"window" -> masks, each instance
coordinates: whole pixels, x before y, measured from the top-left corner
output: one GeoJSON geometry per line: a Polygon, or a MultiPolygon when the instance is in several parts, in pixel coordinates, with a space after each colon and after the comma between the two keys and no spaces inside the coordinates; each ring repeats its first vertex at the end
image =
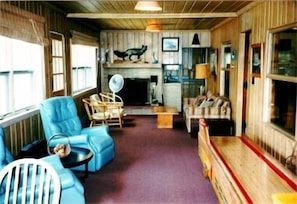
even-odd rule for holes
{"type": "Polygon", "coordinates": [[[61,34],[53,32],[51,32],[51,45],[52,51],[51,49],[52,55],[52,94],[53,96],[60,95],[65,95],[65,78],[64,73],[65,71],[64,66],[65,68],[64,55],[64,36],[61,34]]]}
{"type": "Polygon", "coordinates": [[[98,38],[91,36],[72,30],[71,33],[71,49],[72,83],[72,93],[75,94],[91,89],[96,88],[97,84],[97,71],[98,63],[97,59],[98,49],[98,38]]]}
{"type": "Polygon", "coordinates": [[[3,116],[16,113],[22,110],[25,110],[36,105],[42,100],[43,94],[43,79],[42,75],[43,67],[43,48],[41,45],[7,37],[0,35],[0,85],[1,89],[0,96],[0,116],[3,116]]]}
{"type": "Polygon", "coordinates": [[[270,68],[269,72],[267,76],[271,88],[270,97],[270,122],[277,127],[293,136],[296,135],[296,111],[297,75],[297,23],[287,26],[283,28],[272,30],[269,35],[269,50],[271,53],[268,60],[270,68]]]}
{"type": "Polygon", "coordinates": [[[72,88],[73,94],[75,94],[92,88],[96,88],[97,70],[97,47],[85,45],[75,44],[71,46],[72,60],[72,88]]]}
{"type": "Polygon", "coordinates": [[[296,89],[297,85],[295,83],[287,82],[279,80],[272,80],[272,91],[271,104],[272,108],[270,121],[277,126],[285,130],[291,134],[294,135],[295,131],[296,100],[296,89]]]}

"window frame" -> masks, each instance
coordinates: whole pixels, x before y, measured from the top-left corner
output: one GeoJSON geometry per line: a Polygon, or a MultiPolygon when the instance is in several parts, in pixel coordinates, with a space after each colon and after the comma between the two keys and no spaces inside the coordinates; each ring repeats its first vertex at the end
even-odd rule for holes
{"type": "MultiPolygon", "coordinates": [[[[97,88],[97,81],[96,83],[98,72],[98,50],[99,48],[92,45],[85,44],[81,43],[82,44],[71,44],[71,73],[72,89],[71,91],[74,96],[87,91],[97,88]],[[91,67],[87,65],[83,65],[75,66],[73,60],[73,58],[76,58],[73,55],[74,51],[73,50],[73,45],[77,45],[90,47],[94,48],[95,53],[94,54],[94,66],[96,67],[91,67]],[[88,76],[89,76],[95,77],[93,83],[95,84],[91,84],[89,87],[86,83],[90,81],[88,76]],[[80,83],[83,83],[83,87],[81,88],[76,88],[79,86],[74,86],[74,83],[78,81],[80,81],[80,83]],[[74,73],[74,71],[82,73],[83,71],[83,76],[74,73]],[[84,79],[84,81],[79,80],[79,77],[83,77],[84,79]],[[94,73],[95,74],[90,74],[88,75],[88,72],[94,73]]],[[[85,57],[85,53],[84,55],[80,55],[84,57],[85,57]]]]}
{"type": "Polygon", "coordinates": [[[50,31],[51,45],[51,59],[52,57],[51,63],[52,61],[51,70],[51,76],[50,83],[49,83],[51,86],[51,94],[52,96],[67,95],[67,91],[66,72],[65,52],[65,38],[63,34],[54,31],[50,31]],[[62,55],[54,55],[53,46],[53,40],[57,40],[61,42],[62,43],[61,50],[59,50],[59,53],[62,55]],[[54,61],[56,60],[54,59],[61,59],[63,68],[62,67],[62,72],[58,72],[58,73],[54,71],[56,69],[54,61]],[[62,84],[62,89],[56,90],[55,89],[55,84],[59,84],[60,83],[55,80],[56,76],[62,76],[62,84]]]}
{"type": "MultiPolygon", "coordinates": [[[[30,107],[27,106],[22,109],[17,111],[13,109],[13,112],[6,114],[0,116],[0,126],[5,127],[14,124],[14,123],[36,114],[37,114],[39,110],[39,104],[45,97],[45,65],[45,50],[44,50],[47,45],[45,18],[42,16],[23,9],[1,1],[0,11],[1,15],[0,28],[0,35],[6,37],[17,40],[23,41],[27,43],[32,43],[40,46],[40,51],[38,48],[38,58],[35,52],[30,56],[34,56],[34,62],[28,64],[31,66],[37,67],[38,76],[31,82],[35,83],[34,88],[35,90],[39,89],[40,91],[33,92],[34,102],[30,107]],[[35,82],[38,81],[38,84],[35,82]]],[[[23,91],[21,97],[29,97],[23,91]]],[[[19,69],[18,71],[26,71],[22,73],[30,73],[23,69],[19,69]]],[[[21,51],[25,54],[30,53],[26,50],[25,52],[21,51]]],[[[12,103],[14,99],[10,99],[9,103],[12,103]]],[[[8,57],[6,53],[4,57],[8,57]]],[[[13,86],[10,84],[6,85],[9,86],[13,86]]],[[[14,78],[11,75],[10,78],[14,78]]],[[[7,74],[11,74],[7,72],[7,74]]]]}
{"type": "MultiPolygon", "coordinates": [[[[1,35],[1,37],[6,38],[7,42],[8,50],[11,51],[5,55],[9,60],[7,69],[0,71],[0,75],[3,76],[7,84],[6,89],[7,87],[6,93],[9,93],[5,103],[9,105],[7,112],[4,112],[4,114],[0,114],[0,124],[2,127],[6,123],[10,121],[14,121],[26,114],[30,114],[30,112],[35,112],[39,104],[44,97],[45,90],[43,89],[44,81],[44,76],[43,78],[44,70],[44,46],[41,45],[35,42],[29,42],[22,39],[18,39],[1,35]],[[36,55],[35,51],[40,51],[40,62],[36,64],[36,60],[30,60],[30,62],[35,61],[34,63],[29,65],[40,65],[40,67],[30,68],[19,69],[17,65],[14,64],[14,58],[17,53],[13,52],[13,47],[17,46],[19,40],[23,47],[25,45],[22,43],[27,43],[26,47],[27,45],[36,55]],[[24,107],[20,107],[14,102],[17,100],[14,95],[21,91],[14,91],[17,86],[21,84],[15,83],[16,77],[21,75],[19,74],[23,74],[25,78],[31,78],[29,86],[32,87],[30,92],[31,96],[31,101],[27,101],[31,104],[24,105],[24,107]],[[39,92],[32,91],[36,84],[36,78],[39,78],[38,84],[39,83],[38,87],[41,87],[39,92]],[[38,45],[40,47],[34,47],[38,45]]],[[[27,99],[30,96],[26,95],[27,99]]],[[[33,58],[36,58],[35,54],[33,58]]],[[[17,97],[23,97],[23,95],[17,97]]]]}
{"type": "Polygon", "coordinates": [[[293,23],[284,26],[272,29],[269,30],[267,34],[266,55],[265,57],[267,65],[266,75],[265,79],[264,90],[266,90],[264,94],[266,95],[264,103],[266,104],[265,108],[266,106],[264,117],[264,121],[268,123],[274,128],[281,132],[287,136],[296,140],[297,140],[297,100],[295,106],[295,132],[293,135],[287,131],[283,128],[271,122],[271,101],[273,96],[272,92],[273,86],[274,81],[291,82],[297,85],[297,77],[293,76],[289,76],[277,74],[272,73],[273,66],[272,68],[273,48],[275,45],[273,41],[273,35],[279,32],[295,27],[297,28],[297,23],[293,23]]]}

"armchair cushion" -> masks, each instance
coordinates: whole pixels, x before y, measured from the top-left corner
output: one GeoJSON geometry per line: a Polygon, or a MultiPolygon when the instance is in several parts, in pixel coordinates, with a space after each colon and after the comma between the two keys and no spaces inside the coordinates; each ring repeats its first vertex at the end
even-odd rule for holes
{"type": "Polygon", "coordinates": [[[41,159],[51,164],[58,173],[61,179],[61,183],[62,189],[74,188],[79,192],[82,194],[84,194],[84,188],[80,182],[74,174],[70,169],[64,168],[59,157],[56,155],[52,155],[41,158],[41,159]]]}

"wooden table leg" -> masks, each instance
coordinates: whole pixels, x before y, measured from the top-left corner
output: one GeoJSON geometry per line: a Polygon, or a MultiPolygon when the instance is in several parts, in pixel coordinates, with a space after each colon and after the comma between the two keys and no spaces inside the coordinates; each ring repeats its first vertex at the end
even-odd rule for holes
{"type": "Polygon", "coordinates": [[[157,119],[157,127],[160,128],[173,128],[173,115],[171,114],[158,114],[157,119]]]}

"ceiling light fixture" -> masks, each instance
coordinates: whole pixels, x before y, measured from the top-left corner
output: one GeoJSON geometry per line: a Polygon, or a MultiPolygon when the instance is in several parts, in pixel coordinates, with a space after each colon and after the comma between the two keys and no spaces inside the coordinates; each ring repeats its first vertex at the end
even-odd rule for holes
{"type": "Polygon", "coordinates": [[[161,11],[162,9],[158,3],[159,2],[153,1],[138,1],[134,9],[136,10],[147,11],[161,11]]]}
{"type": "Polygon", "coordinates": [[[152,25],[148,25],[146,28],[146,31],[149,32],[160,32],[161,28],[161,25],[154,24],[150,24],[152,25]]]}

